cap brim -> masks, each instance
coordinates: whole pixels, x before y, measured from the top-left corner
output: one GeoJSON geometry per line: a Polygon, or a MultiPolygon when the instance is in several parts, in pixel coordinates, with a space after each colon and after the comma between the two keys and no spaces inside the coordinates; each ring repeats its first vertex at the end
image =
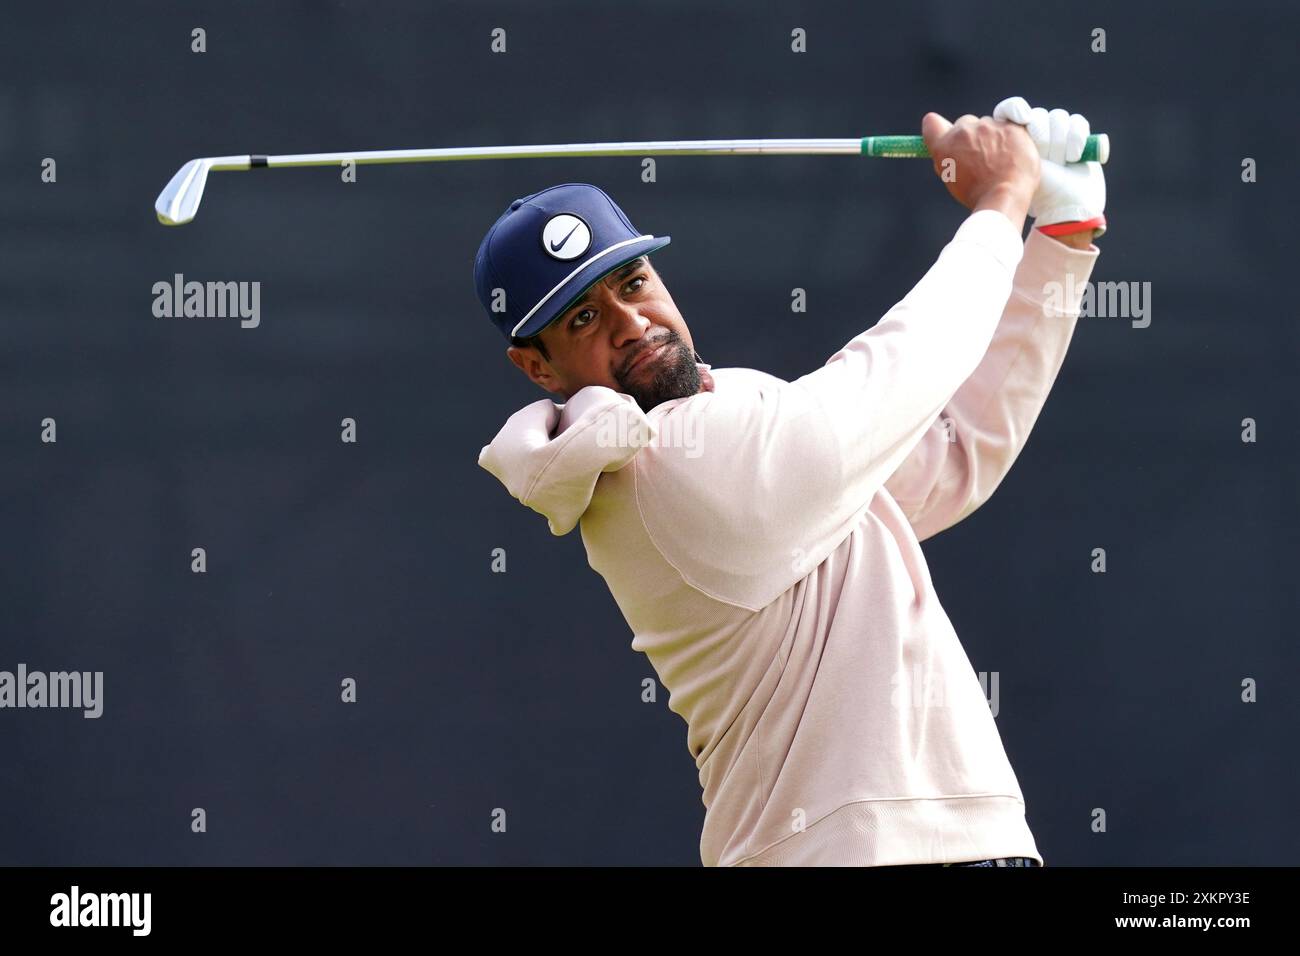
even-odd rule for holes
{"type": "Polygon", "coordinates": [[[597,259],[572,278],[513,335],[519,338],[527,338],[539,333],[580,300],[593,285],[612,272],[641,256],[646,255],[669,244],[671,236],[652,236],[619,248],[616,253],[597,259]]]}

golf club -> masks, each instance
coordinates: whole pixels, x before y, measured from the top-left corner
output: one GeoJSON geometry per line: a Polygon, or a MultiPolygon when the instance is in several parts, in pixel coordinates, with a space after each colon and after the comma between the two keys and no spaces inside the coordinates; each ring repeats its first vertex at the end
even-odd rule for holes
{"type": "MultiPolygon", "coordinates": [[[[345,152],[269,156],[253,154],[193,159],[183,165],[160,193],[155,204],[158,221],[170,226],[187,224],[195,218],[210,172],[287,167],[336,166],[349,161],[359,165],[495,159],[680,155],[858,155],[882,158],[927,158],[929,154],[921,135],[893,135],[858,138],[665,141],[519,146],[503,146],[345,152]]],[[[1105,133],[1089,135],[1080,162],[1096,161],[1105,164],[1109,157],[1109,139],[1105,133]]]]}

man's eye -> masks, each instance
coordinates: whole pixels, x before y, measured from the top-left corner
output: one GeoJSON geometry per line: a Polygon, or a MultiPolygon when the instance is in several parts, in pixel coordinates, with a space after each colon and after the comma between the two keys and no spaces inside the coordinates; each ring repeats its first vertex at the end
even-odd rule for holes
{"type": "Polygon", "coordinates": [[[640,291],[647,280],[642,276],[638,276],[629,282],[627,286],[627,291],[632,292],[640,291]]]}
{"type": "Polygon", "coordinates": [[[582,321],[584,316],[590,316],[594,317],[594,312],[589,309],[584,309],[575,315],[570,324],[570,328],[580,328],[585,326],[590,320],[582,321]]]}

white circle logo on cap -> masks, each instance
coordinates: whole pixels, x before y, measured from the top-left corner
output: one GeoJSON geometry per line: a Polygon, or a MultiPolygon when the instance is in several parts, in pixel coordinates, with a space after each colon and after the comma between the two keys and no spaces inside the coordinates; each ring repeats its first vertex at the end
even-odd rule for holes
{"type": "Polygon", "coordinates": [[[560,214],[551,218],[545,225],[542,235],[543,248],[552,257],[561,260],[571,260],[583,255],[589,248],[592,242],[590,229],[582,219],[570,214],[560,214]]]}

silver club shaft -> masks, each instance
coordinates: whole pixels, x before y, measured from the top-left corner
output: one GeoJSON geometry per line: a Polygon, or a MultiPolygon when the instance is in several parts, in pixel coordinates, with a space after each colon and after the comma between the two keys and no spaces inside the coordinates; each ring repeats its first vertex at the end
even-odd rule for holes
{"type": "Polygon", "coordinates": [[[862,140],[858,138],[801,138],[797,139],[772,139],[656,141],[515,146],[460,147],[402,150],[374,150],[269,156],[261,155],[235,155],[190,160],[175,174],[157,198],[155,207],[158,220],[167,225],[179,225],[191,222],[197,213],[210,172],[285,167],[336,166],[349,161],[360,165],[524,158],[681,155],[861,155],[862,140]]]}
{"type": "Polygon", "coordinates": [[[861,138],[807,138],[803,139],[766,139],[667,141],[478,147],[366,151],[266,156],[266,166],[278,167],[338,165],[346,160],[359,164],[378,164],[486,159],[566,157],[606,157],[664,155],[704,155],[713,154],[748,155],[861,154],[861,138]]]}

